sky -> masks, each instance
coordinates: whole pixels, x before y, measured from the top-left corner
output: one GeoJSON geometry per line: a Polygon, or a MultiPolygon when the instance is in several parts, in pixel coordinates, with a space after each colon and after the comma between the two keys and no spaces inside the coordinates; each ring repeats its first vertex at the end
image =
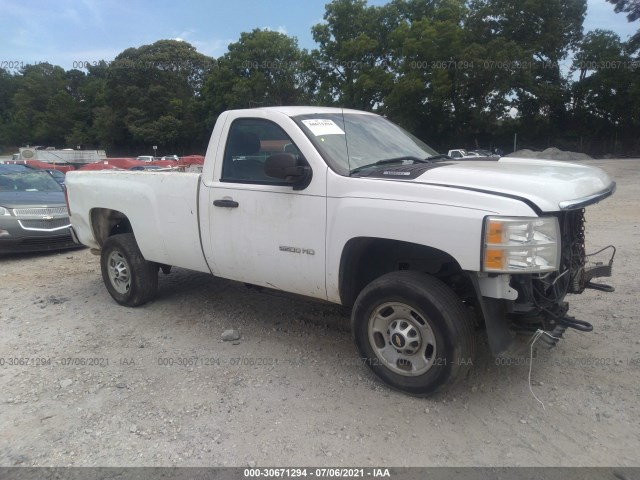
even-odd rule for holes
{"type": "MultiPolygon", "coordinates": [[[[110,61],[124,49],[153,43],[161,39],[181,39],[190,43],[200,52],[217,58],[226,52],[228,44],[238,40],[241,32],[251,31],[255,28],[268,28],[297,38],[300,47],[310,49],[316,47],[311,35],[311,27],[322,21],[326,0],[209,0],[173,1],[163,0],[0,0],[0,67],[11,70],[29,64],[45,62],[61,66],[68,70],[85,62],[110,61]]],[[[613,5],[603,0],[588,0],[588,10],[584,32],[598,28],[616,31],[624,41],[640,28],[640,22],[629,23],[624,14],[615,14],[613,5]]],[[[370,5],[383,5],[387,0],[369,0],[370,5]]]]}

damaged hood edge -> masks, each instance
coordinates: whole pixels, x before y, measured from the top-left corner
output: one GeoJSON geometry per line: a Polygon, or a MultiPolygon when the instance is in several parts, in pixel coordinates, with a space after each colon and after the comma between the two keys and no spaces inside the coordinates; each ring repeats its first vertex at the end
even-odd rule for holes
{"type": "Polygon", "coordinates": [[[615,193],[616,185],[604,171],[596,167],[557,161],[505,157],[496,162],[479,162],[467,161],[445,165],[441,168],[429,170],[414,180],[417,183],[425,183],[472,190],[524,199],[538,207],[541,212],[549,212],[582,208],[588,205],[596,203],[615,193]]]}

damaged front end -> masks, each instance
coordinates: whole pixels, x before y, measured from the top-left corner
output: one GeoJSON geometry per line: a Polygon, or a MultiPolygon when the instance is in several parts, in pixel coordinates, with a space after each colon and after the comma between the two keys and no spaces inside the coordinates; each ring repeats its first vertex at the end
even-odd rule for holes
{"type": "Polygon", "coordinates": [[[591,254],[585,252],[585,220],[584,209],[579,209],[557,213],[561,234],[561,246],[560,267],[558,271],[534,275],[512,275],[511,285],[518,293],[518,298],[513,302],[513,307],[507,315],[511,329],[520,333],[534,333],[541,329],[550,335],[541,335],[540,340],[554,346],[568,328],[586,332],[592,331],[593,327],[590,323],[568,315],[568,303],[564,301],[566,294],[580,294],[586,289],[594,289],[606,292],[613,292],[614,288],[608,285],[594,282],[595,277],[611,277],[616,248],[611,245],[591,254]],[[609,259],[604,261],[601,259],[608,254],[609,259]]]}
{"type": "Polygon", "coordinates": [[[588,288],[611,293],[614,289],[610,285],[593,282],[598,277],[610,277],[616,250],[614,246],[609,246],[588,255],[585,250],[585,212],[583,207],[565,210],[535,219],[522,219],[494,217],[486,217],[483,238],[483,272],[472,279],[478,293],[478,300],[486,325],[491,349],[494,355],[501,355],[509,349],[518,333],[532,336],[541,331],[547,335],[538,334],[539,340],[552,347],[561,339],[565,331],[570,328],[585,332],[593,331],[593,326],[589,323],[568,315],[568,304],[565,300],[566,294],[579,294],[588,288]]]}

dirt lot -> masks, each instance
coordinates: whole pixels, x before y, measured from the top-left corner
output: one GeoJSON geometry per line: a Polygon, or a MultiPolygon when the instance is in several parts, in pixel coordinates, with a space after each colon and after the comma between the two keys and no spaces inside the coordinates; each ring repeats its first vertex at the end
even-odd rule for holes
{"type": "Polygon", "coordinates": [[[540,351],[532,364],[532,390],[545,403],[546,411],[529,390],[526,349],[508,365],[497,365],[484,344],[470,378],[453,390],[428,399],[416,399],[385,388],[360,364],[349,334],[347,313],[340,307],[246,289],[243,285],[178,269],[160,279],[159,300],[138,309],[117,306],[103,287],[98,259],[87,250],[35,255],[13,255],[0,258],[0,433],[0,465],[75,466],[381,466],[640,466],[640,330],[637,304],[640,269],[640,210],[637,205],[640,160],[583,161],[606,169],[618,182],[618,193],[606,202],[587,209],[588,251],[610,244],[617,245],[613,294],[590,291],[570,299],[574,316],[594,323],[595,333],[570,332],[554,351],[540,351]],[[222,342],[221,333],[232,327],[242,334],[240,342],[222,342]],[[12,365],[16,359],[28,359],[29,365],[12,365]]]}

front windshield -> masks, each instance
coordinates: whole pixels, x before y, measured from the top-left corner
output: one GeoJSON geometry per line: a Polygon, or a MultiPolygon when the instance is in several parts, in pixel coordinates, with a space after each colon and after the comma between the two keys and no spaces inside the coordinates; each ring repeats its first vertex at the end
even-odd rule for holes
{"type": "Polygon", "coordinates": [[[58,192],[62,191],[61,186],[47,173],[39,171],[15,171],[0,174],[0,191],[9,192],[58,192]]]}
{"type": "Polygon", "coordinates": [[[294,121],[298,124],[316,147],[332,169],[343,175],[347,175],[362,167],[386,160],[410,158],[423,159],[438,155],[436,151],[398,126],[382,117],[376,115],[349,113],[344,114],[340,113],[322,114],[318,113],[293,117],[294,121]]]}

